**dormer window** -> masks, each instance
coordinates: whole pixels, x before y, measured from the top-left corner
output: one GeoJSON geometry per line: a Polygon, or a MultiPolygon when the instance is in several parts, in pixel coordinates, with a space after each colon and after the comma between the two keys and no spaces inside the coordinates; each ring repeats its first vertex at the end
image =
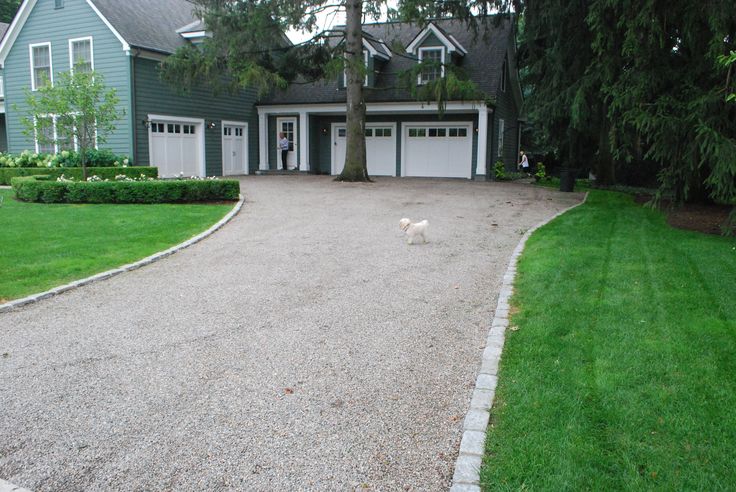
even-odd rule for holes
{"type": "Polygon", "coordinates": [[[419,48],[418,53],[418,58],[420,63],[427,64],[422,70],[418,78],[418,84],[424,84],[444,77],[444,72],[445,50],[440,47],[428,47],[426,48],[419,48]]]}
{"type": "MultiPolygon", "coordinates": [[[[364,81],[363,85],[368,87],[369,81],[368,73],[369,67],[369,59],[368,61],[369,54],[367,50],[363,50],[363,57],[365,72],[366,72],[364,81]]],[[[347,62],[346,60],[343,76],[343,87],[347,87],[348,83],[347,62]]]]}

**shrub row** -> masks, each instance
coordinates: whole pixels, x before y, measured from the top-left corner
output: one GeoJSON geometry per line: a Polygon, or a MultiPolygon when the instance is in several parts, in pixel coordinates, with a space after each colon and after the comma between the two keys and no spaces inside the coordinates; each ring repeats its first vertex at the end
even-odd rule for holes
{"type": "Polygon", "coordinates": [[[202,180],[113,181],[80,182],[47,180],[42,177],[17,177],[12,179],[12,186],[18,199],[25,201],[49,203],[148,203],[204,202],[208,201],[237,200],[240,192],[238,181],[233,179],[217,180],[208,179],[202,180]]]}
{"type": "MultiPolygon", "coordinates": [[[[0,168],[0,185],[9,185],[12,178],[18,177],[42,175],[46,175],[55,180],[63,174],[65,177],[76,180],[81,180],[83,174],[81,168],[0,168]]],[[[142,175],[154,178],[158,178],[158,171],[156,167],[137,167],[87,167],[87,173],[89,177],[95,175],[103,179],[113,179],[118,175],[124,175],[134,178],[138,178],[142,175]]]]}
{"type": "MultiPolygon", "coordinates": [[[[33,153],[27,150],[19,154],[0,154],[0,168],[34,168],[81,167],[81,158],[79,153],[75,151],[62,151],[56,154],[33,153]]],[[[88,167],[121,167],[131,165],[131,161],[128,156],[118,155],[107,149],[88,149],[86,152],[86,163],[88,167]]]]}

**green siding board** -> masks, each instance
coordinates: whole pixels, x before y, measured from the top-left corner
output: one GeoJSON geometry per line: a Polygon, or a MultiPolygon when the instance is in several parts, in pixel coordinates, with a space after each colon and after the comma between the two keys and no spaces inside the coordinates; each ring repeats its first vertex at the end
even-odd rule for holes
{"type": "MultiPolygon", "coordinates": [[[[470,175],[475,175],[474,171],[477,163],[477,130],[478,120],[477,113],[472,114],[445,114],[444,118],[438,119],[436,114],[402,115],[371,115],[366,117],[367,123],[377,123],[384,122],[397,124],[396,135],[397,141],[396,150],[396,175],[401,177],[401,138],[404,123],[421,122],[451,122],[455,121],[472,122],[472,157],[471,162],[473,171],[470,175]]],[[[310,127],[313,136],[315,132],[319,135],[314,139],[318,142],[317,149],[310,149],[310,164],[314,172],[318,172],[322,174],[327,174],[331,173],[332,145],[332,123],[345,123],[345,117],[339,116],[321,116],[315,118],[310,127]],[[326,133],[321,130],[327,128],[326,133]]]]}
{"type": "MultiPolygon", "coordinates": [[[[33,139],[24,135],[21,120],[27,113],[24,89],[31,89],[31,72],[29,50],[29,44],[50,42],[54,77],[57,73],[69,70],[69,39],[93,36],[94,69],[103,75],[106,86],[116,90],[120,109],[130,113],[130,91],[127,54],[123,50],[120,42],[84,0],[66,0],[64,9],[54,9],[54,0],[38,0],[4,62],[8,149],[13,153],[35,149],[33,139]]],[[[108,148],[117,153],[130,155],[132,151],[130,139],[130,117],[126,116],[117,121],[117,130],[107,137],[107,143],[99,144],[100,148],[108,148]]]]}
{"type": "Polygon", "coordinates": [[[419,46],[420,47],[433,47],[444,46],[444,45],[440,39],[432,33],[430,33],[422,42],[419,46]]]}
{"type": "Polygon", "coordinates": [[[237,94],[224,93],[215,95],[210,89],[203,87],[194,88],[186,94],[160,80],[158,61],[135,57],[133,70],[135,74],[135,103],[136,161],[142,165],[156,165],[149,160],[149,130],[143,122],[147,119],[149,114],[204,119],[206,124],[215,123],[214,128],[205,128],[205,159],[206,175],[222,175],[222,120],[248,122],[248,162],[250,173],[258,169],[258,145],[257,116],[254,104],[257,94],[252,90],[245,90],[237,94]]]}

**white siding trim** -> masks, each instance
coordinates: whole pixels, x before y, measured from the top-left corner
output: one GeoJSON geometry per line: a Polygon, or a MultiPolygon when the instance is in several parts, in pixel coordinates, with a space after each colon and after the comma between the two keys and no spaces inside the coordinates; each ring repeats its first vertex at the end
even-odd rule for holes
{"type": "Polygon", "coordinates": [[[85,36],[87,37],[74,38],[68,40],[69,60],[70,72],[73,73],[74,65],[73,55],[73,51],[72,47],[73,43],[81,41],[90,41],[90,48],[91,68],[93,72],[95,68],[94,57],[94,44],[92,36],[85,36]]]}
{"type": "Polygon", "coordinates": [[[51,42],[43,42],[41,43],[37,43],[29,44],[29,56],[31,79],[31,85],[32,91],[36,91],[37,89],[35,82],[35,74],[34,67],[35,69],[33,51],[34,47],[48,46],[49,50],[49,60],[50,76],[49,81],[53,87],[54,81],[53,58],[52,50],[52,46],[51,42]]]}
{"type": "Polygon", "coordinates": [[[455,44],[449,39],[431,22],[424,30],[420,32],[406,48],[407,53],[413,54],[419,46],[426,38],[431,33],[435,35],[447,48],[450,53],[456,51],[463,55],[468,51],[458,43],[456,48],[455,44]]]}
{"type": "Polygon", "coordinates": [[[86,0],[87,3],[103,22],[110,30],[121,43],[123,51],[129,53],[131,48],[127,42],[105,17],[94,4],[92,0],[86,0]]]}
{"type": "Polygon", "coordinates": [[[267,114],[259,109],[258,114],[259,122],[258,126],[259,138],[259,170],[268,170],[268,123],[267,114]]]}
{"type": "Polygon", "coordinates": [[[309,152],[309,114],[303,111],[299,113],[299,137],[298,139],[300,144],[299,151],[300,162],[298,166],[298,170],[309,171],[309,164],[308,160],[309,152]]]}
{"type": "Polygon", "coordinates": [[[487,141],[488,116],[488,112],[487,108],[479,108],[478,113],[479,114],[478,121],[477,159],[476,160],[476,175],[482,176],[486,176],[487,141]]]}
{"type": "MultiPolygon", "coordinates": [[[[324,104],[304,104],[261,105],[257,106],[258,115],[278,114],[289,113],[293,114],[302,111],[325,114],[327,113],[346,114],[346,103],[326,103],[324,104]]],[[[394,114],[398,112],[413,113],[417,112],[424,113],[433,113],[438,111],[436,102],[390,102],[386,103],[366,103],[366,113],[379,113],[384,112],[390,114],[394,114]]],[[[450,101],[446,103],[445,112],[476,112],[480,108],[486,108],[485,102],[481,101],[450,101]]]]}

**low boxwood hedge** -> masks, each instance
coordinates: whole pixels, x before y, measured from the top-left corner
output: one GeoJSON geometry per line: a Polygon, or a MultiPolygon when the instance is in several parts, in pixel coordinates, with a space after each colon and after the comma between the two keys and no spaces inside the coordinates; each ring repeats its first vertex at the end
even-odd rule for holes
{"type": "Polygon", "coordinates": [[[199,180],[188,179],[141,181],[57,181],[46,176],[38,177],[14,177],[11,182],[17,198],[23,201],[51,203],[165,203],[237,200],[240,192],[239,182],[233,179],[199,180]]]}
{"type": "MultiPolygon", "coordinates": [[[[55,179],[63,175],[68,178],[77,180],[81,180],[82,176],[82,168],[0,168],[0,185],[9,185],[12,178],[26,176],[47,175],[55,179]]],[[[135,179],[141,176],[158,178],[158,171],[156,167],[132,166],[134,167],[87,167],[88,176],[96,175],[102,179],[113,179],[118,175],[125,175],[135,179]]]]}

